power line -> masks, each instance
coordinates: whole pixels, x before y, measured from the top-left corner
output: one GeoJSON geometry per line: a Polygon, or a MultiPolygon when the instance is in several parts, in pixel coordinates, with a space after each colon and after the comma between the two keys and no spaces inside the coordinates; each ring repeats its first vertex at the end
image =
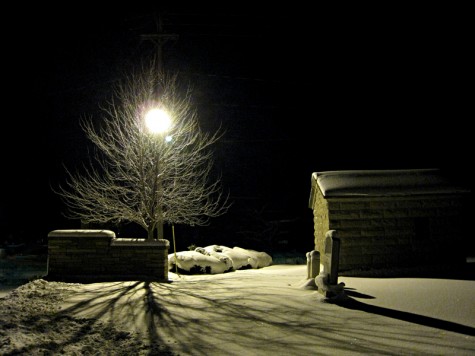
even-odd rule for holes
{"type": "Polygon", "coordinates": [[[157,66],[158,72],[161,73],[163,69],[163,48],[166,43],[172,40],[178,40],[178,34],[164,33],[163,28],[163,23],[162,16],[158,14],[157,27],[157,33],[149,34],[143,34],[139,37],[145,41],[150,41],[156,46],[157,66]]]}

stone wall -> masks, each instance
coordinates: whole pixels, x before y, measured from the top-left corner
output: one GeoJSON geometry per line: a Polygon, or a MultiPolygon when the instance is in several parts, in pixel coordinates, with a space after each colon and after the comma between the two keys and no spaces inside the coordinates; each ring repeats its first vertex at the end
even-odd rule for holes
{"type": "Polygon", "coordinates": [[[107,230],[56,230],[48,233],[48,272],[46,278],[50,280],[70,282],[85,282],[131,280],[168,281],[168,252],[169,244],[168,240],[156,240],[149,242],[142,240],[116,238],[114,232],[107,230]]]}
{"type": "Polygon", "coordinates": [[[439,264],[462,263],[466,259],[464,245],[467,240],[463,235],[461,216],[464,205],[463,196],[455,194],[444,194],[405,196],[342,197],[325,198],[317,187],[314,192],[313,202],[315,247],[316,251],[323,251],[325,235],[328,230],[337,230],[341,240],[340,257],[340,271],[355,269],[401,267],[439,264]]]}

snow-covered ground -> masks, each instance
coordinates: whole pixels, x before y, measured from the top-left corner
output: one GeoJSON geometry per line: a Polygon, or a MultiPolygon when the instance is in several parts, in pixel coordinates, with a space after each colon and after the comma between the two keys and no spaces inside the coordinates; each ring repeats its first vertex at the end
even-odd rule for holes
{"type": "Polygon", "coordinates": [[[406,355],[475,355],[475,281],[431,278],[378,278],[340,277],[338,282],[344,282],[347,300],[329,304],[316,289],[305,289],[307,270],[305,265],[272,265],[264,268],[239,270],[223,274],[178,275],[170,272],[170,283],[118,282],[83,284],[68,284],[40,279],[23,285],[6,294],[0,301],[0,354],[41,354],[45,352],[72,354],[130,355],[161,354],[202,355],[328,355],[383,354],[406,355]]]}

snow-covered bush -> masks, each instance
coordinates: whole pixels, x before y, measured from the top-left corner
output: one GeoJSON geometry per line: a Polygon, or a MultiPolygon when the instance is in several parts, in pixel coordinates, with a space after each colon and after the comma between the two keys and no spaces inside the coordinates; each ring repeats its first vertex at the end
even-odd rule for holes
{"type": "Polygon", "coordinates": [[[233,268],[233,262],[231,258],[219,252],[213,251],[208,251],[204,248],[200,247],[196,247],[195,251],[208,256],[214,257],[223,262],[226,264],[227,270],[232,270],[233,268]]]}
{"type": "Polygon", "coordinates": [[[211,245],[206,247],[198,247],[193,251],[181,251],[176,253],[176,264],[174,252],[168,255],[168,262],[169,270],[172,271],[177,267],[181,272],[210,274],[217,274],[239,269],[250,268],[256,269],[268,266],[272,264],[272,257],[266,253],[253,250],[249,250],[238,247],[231,248],[219,245],[211,245]]]}
{"type": "MultiPolygon", "coordinates": [[[[227,263],[215,257],[206,255],[196,251],[182,251],[176,253],[176,266],[182,271],[191,273],[206,274],[216,274],[223,273],[230,270],[230,268],[227,263]]],[[[168,262],[169,270],[174,270],[175,266],[175,253],[168,254],[168,262]]]]}
{"type": "Polygon", "coordinates": [[[245,249],[238,247],[234,247],[233,250],[237,252],[240,252],[247,255],[252,259],[256,260],[256,266],[254,267],[253,265],[253,268],[258,268],[266,267],[272,264],[272,257],[268,254],[266,252],[262,252],[249,249],[245,249]]]}
{"type": "Polygon", "coordinates": [[[204,248],[207,251],[222,254],[228,257],[232,260],[234,270],[237,270],[245,268],[257,268],[257,261],[252,257],[248,254],[225,246],[219,245],[211,245],[204,248]]]}

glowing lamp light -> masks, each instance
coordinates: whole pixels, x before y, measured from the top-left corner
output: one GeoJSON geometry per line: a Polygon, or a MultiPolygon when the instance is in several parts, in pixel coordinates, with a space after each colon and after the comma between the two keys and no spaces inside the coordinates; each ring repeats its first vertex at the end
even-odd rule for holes
{"type": "Polygon", "coordinates": [[[153,133],[164,133],[170,128],[171,124],[171,119],[167,112],[161,109],[153,109],[148,111],[145,117],[145,123],[148,129],[153,133]]]}

